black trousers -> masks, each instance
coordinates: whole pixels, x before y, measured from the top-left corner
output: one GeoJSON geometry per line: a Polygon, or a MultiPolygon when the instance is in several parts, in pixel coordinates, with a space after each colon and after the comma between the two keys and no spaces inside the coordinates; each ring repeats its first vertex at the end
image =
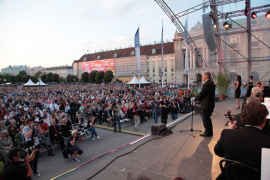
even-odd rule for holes
{"type": "Polygon", "coordinates": [[[167,121],[168,117],[167,112],[165,112],[161,111],[161,123],[163,123],[167,124],[167,121]]]}
{"type": "MultiPolygon", "coordinates": [[[[36,173],[37,171],[38,159],[39,151],[37,151],[36,153],[35,151],[35,156],[32,162],[31,160],[29,163],[32,169],[33,173],[36,173]]],[[[31,154],[30,152],[29,154],[31,154]]]]}
{"type": "Polygon", "coordinates": [[[212,112],[213,112],[213,109],[201,109],[201,113],[203,122],[205,129],[205,133],[210,135],[214,134],[213,133],[212,121],[210,117],[212,112]]]}

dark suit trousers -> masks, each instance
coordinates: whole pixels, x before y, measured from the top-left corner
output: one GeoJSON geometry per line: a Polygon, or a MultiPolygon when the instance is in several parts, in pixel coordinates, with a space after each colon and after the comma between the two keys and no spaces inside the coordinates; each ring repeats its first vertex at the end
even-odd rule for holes
{"type": "Polygon", "coordinates": [[[201,109],[201,113],[203,121],[203,122],[205,129],[205,133],[210,135],[214,134],[213,133],[212,121],[210,117],[212,112],[213,112],[213,109],[201,109]]]}

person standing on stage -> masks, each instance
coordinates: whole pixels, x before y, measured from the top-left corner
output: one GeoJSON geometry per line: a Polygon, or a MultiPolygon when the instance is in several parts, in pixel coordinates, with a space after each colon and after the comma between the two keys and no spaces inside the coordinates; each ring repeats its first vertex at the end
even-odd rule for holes
{"type": "Polygon", "coordinates": [[[235,87],[234,91],[236,100],[237,102],[237,107],[234,109],[239,109],[240,107],[239,103],[240,99],[239,100],[241,92],[241,91],[240,87],[242,83],[241,78],[240,74],[239,76],[238,74],[236,77],[237,82],[235,83],[232,79],[233,84],[234,82],[235,87]]]}
{"type": "Polygon", "coordinates": [[[202,102],[201,103],[201,113],[203,121],[204,127],[205,127],[205,131],[202,135],[201,133],[200,136],[207,137],[213,136],[213,130],[211,117],[210,117],[212,112],[215,107],[215,85],[211,80],[211,73],[209,72],[204,72],[202,76],[202,80],[205,81],[205,82],[199,95],[198,96],[198,101],[202,102]]]}

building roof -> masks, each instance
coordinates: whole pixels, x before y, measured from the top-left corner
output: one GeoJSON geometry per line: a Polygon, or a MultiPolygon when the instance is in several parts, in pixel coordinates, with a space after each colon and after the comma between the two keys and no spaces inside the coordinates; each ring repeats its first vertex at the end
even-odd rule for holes
{"type": "MultiPolygon", "coordinates": [[[[102,52],[101,52],[90,54],[83,55],[79,60],[75,60],[73,63],[85,61],[84,58],[88,58],[85,60],[87,61],[91,61],[98,60],[98,56],[102,56],[100,60],[105,59],[111,59],[115,58],[114,55],[115,53],[119,54],[117,58],[128,57],[134,56],[130,53],[136,49],[134,47],[128,48],[127,48],[123,49],[113,50],[102,52]]],[[[152,55],[152,49],[155,48],[156,50],[156,51],[155,55],[160,54],[161,54],[162,45],[160,44],[154,44],[156,45],[151,45],[141,46],[140,51],[140,55],[152,55]]],[[[174,53],[174,43],[172,42],[167,42],[169,43],[164,43],[164,47],[163,48],[164,54],[169,53],[174,53]]]]}
{"type": "Polygon", "coordinates": [[[16,68],[21,69],[22,68],[26,68],[28,66],[23,65],[19,65],[15,66],[16,65],[13,66],[9,66],[5,68],[2,69],[12,69],[16,68]]]}

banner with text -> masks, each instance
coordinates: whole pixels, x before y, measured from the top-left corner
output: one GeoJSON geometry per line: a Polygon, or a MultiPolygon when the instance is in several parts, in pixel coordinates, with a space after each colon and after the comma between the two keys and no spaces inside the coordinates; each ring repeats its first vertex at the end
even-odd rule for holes
{"type": "Polygon", "coordinates": [[[83,67],[84,65],[84,72],[88,72],[89,73],[94,70],[98,71],[98,72],[102,71],[107,72],[105,71],[110,70],[114,73],[115,73],[114,60],[115,59],[105,59],[107,60],[102,60],[92,61],[84,62],[83,67]]]}

